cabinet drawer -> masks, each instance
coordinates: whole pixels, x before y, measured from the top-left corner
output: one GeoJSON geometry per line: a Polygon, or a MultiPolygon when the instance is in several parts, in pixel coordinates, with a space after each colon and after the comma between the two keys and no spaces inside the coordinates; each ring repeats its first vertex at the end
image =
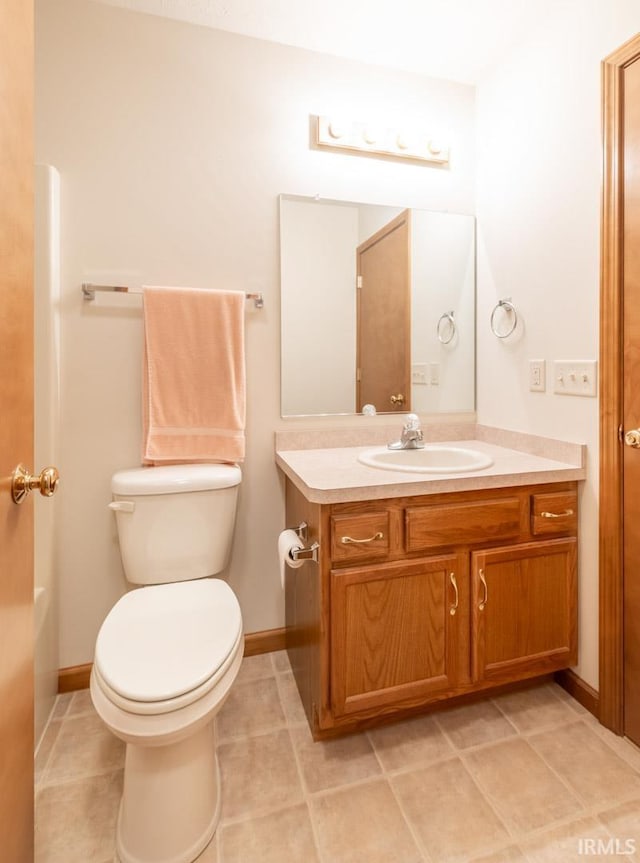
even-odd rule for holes
{"type": "Polygon", "coordinates": [[[577,493],[573,491],[532,495],[531,506],[531,531],[533,535],[550,535],[575,533],[577,529],[577,493]]]}
{"type": "Polygon", "coordinates": [[[407,551],[412,552],[442,546],[448,546],[507,539],[517,537],[521,534],[524,507],[522,499],[517,496],[499,499],[447,505],[438,505],[409,508],[405,510],[407,551]]]}
{"type": "Polygon", "coordinates": [[[331,517],[331,555],[333,561],[343,561],[367,559],[378,559],[386,557],[389,553],[390,533],[390,513],[386,511],[377,511],[358,515],[337,515],[331,517]]]}

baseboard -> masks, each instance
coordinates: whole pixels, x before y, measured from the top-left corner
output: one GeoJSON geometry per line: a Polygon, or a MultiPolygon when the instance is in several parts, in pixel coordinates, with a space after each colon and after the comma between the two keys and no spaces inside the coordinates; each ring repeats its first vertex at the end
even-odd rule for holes
{"type": "Polygon", "coordinates": [[[599,719],[599,696],[598,692],[581,678],[572,669],[567,669],[554,673],[555,681],[596,718],[599,719]]]}
{"type": "Polygon", "coordinates": [[[88,688],[89,685],[92,663],[85,664],[59,669],[58,676],[58,693],[60,694],[88,688]]]}
{"type": "MultiPolygon", "coordinates": [[[[285,627],[281,628],[245,634],[244,656],[251,656],[285,649],[285,627]]],[[[91,674],[92,663],[85,664],[59,669],[58,676],[58,693],[60,694],[88,688],[91,674]]]]}
{"type": "Polygon", "coordinates": [[[245,635],[244,657],[283,650],[285,649],[286,627],[268,630],[251,633],[245,635]]]}

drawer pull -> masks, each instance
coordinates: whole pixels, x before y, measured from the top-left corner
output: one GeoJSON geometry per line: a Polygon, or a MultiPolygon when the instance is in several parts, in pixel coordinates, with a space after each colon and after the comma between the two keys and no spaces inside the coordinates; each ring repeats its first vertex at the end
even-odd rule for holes
{"type": "Polygon", "coordinates": [[[483,599],[479,602],[478,608],[481,612],[485,609],[488,599],[488,589],[486,580],[484,574],[484,570],[480,568],[479,573],[479,578],[483,587],[484,593],[483,599]]]}
{"type": "Polygon", "coordinates": [[[458,608],[459,602],[459,595],[457,583],[454,572],[450,572],[449,577],[450,582],[454,588],[455,594],[455,600],[454,604],[450,607],[449,611],[451,616],[455,615],[458,608]]]}
{"type": "Polygon", "coordinates": [[[366,538],[360,539],[356,539],[348,536],[344,536],[340,539],[342,544],[348,544],[352,543],[359,544],[367,543],[371,542],[375,540],[379,540],[384,538],[383,532],[377,531],[373,536],[366,538]]]}
{"type": "Polygon", "coordinates": [[[566,509],[565,511],[558,513],[554,513],[547,511],[542,511],[540,514],[541,517],[554,519],[557,518],[568,517],[574,515],[574,509],[566,509]]]}

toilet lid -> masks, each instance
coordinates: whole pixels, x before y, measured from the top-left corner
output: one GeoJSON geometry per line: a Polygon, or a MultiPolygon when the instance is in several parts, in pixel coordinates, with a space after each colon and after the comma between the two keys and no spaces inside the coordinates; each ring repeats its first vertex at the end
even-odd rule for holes
{"type": "Polygon", "coordinates": [[[117,602],[102,625],[96,643],[95,662],[103,679],[115,692],[132,701],[154,702],[175,698],[200,686],[216,672],[226,660],[241,634],[242,622],[239,604],[233,592],[225,582],[218,579],[203,579],[139,588],[128,593],[117,602]]]}

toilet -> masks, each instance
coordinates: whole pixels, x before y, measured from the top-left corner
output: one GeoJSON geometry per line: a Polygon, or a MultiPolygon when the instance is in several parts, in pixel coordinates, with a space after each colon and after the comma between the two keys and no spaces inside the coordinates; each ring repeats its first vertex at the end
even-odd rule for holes
{"type": "Polygon", "coordinates": [[[111,509],[115,512],[122,561],[127,580],[139,588],[126,593],[108,613],[97,638],[90,688],[95,709],[108,728],[126,744],[123,794],[116,828],[116,848],[120,863],[192,863],[213,837],[220,816],[221,800],[220,777],[215,744],[214,719],[228,695],[241,665],[244,641],[240,606],[228,583],[212,576],[224,570],[230,553],[241,472],[236,465],[200,464],[152,467],[120,471],[113,476],[111,509]]]}

